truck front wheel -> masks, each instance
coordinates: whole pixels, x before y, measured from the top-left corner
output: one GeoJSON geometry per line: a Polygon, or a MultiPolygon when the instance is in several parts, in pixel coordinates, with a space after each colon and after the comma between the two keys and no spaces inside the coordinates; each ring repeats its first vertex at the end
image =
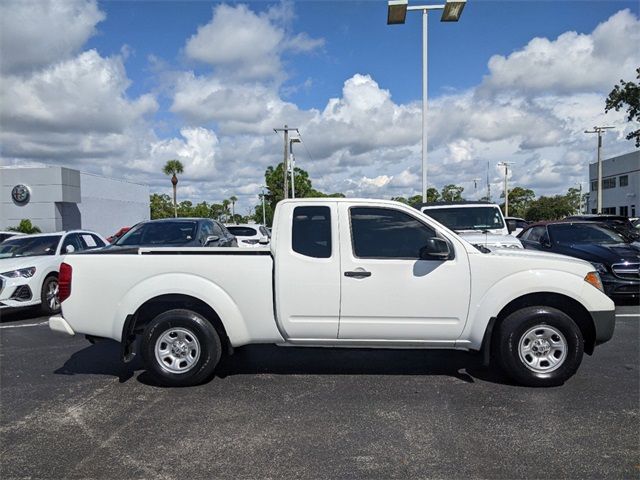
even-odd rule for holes
{"type": "Polygon", "coordinates": [[[147,325],[143,333],[141,349],[146,368],[150,375],[160,384],[175,387],[189,386],[201,383],[211,377],[221,357],[221,344],[219,336],[212,324],[200,315],[190,310],[175,309],[160,314],[147,325]]]}
{"type": "Polygon", "coordinates": [[[581,331],[574,321],[565,313],[552,307],[541,306],[523,308],[507,316],[499,327],[497,338],[497,351],[502,369],[512,378],[519,383],[527,386],[544,387],[561,385],[576,372],[582,360],[584,347],[584,341],[581,331]]]}

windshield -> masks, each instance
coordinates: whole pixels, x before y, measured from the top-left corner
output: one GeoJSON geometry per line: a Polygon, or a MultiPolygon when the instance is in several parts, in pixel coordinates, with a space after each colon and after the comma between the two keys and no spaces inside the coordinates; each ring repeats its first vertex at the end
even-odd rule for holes
{"type": "Polygon", "coordinates": [[[23,237],[9,239],[0,244],[0,258],[18,257],[55,255],[56,249],[61,236],[55,236],[23,237]]]}
{"type": "Polygon", "coordinates": [[[608,244],[625,243],[625,238],[614,231],[596,225],[578,224],[568,224],[564,225],[558,224],[556,225],[549,225],[548,228],[551,242],[561,244],[608,244]]]}
{"type": "Polygon", "coordinates": [[[465,207],[443,208],[429,208],[424,210],[424,213],[444,225],[453,230],[475,230],[502,229],[504,226],[501,213],[497,206],[482,206],[480,207],[465,207]]]}
{"type": "Polygon", "coordinates": [[[197,224],[195,221],[164,221],[160,222],[151,222],[138,224],[130,230],[123,236],[115,242],[115,245],[122,246],[155,245],[179,245],[188,243],[195,239],[197,224]]]}
{"type": "Polygon", "coordinates": [[[249,227],[233,226],[227,226],[227,228],[233,235],[238,236],[246,236],[248,237],[257,235],[257,231],[253,228],[249,227]]]}

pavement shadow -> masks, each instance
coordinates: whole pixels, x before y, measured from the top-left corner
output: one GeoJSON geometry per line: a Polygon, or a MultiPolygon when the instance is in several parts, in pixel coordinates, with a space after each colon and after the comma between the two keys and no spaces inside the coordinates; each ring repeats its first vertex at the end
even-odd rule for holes
{"type": "Polygon", "coordinates": [[[54,371],[55,374],[64,375],[73,375],[92,374],[113,376],[118,378],[121,384],[132,378],[137,370],[143,369],[143,365],[141,359],[137,356],[129,363],[125,363],[120,359],[121,351],[121,344],[112,340],[100,340],[75,353],[65,362],[63,366],[54,371]]]}
{"type": "MultiPolygon", "coordinates": [[[[295,347],[280,347],[273,345],[249,345],[236,349],[233,356],[223,356],[215,374],[219,380],[236,375],[257,375],[264,374],[287,375],[419,375],[423,376],[442,375],[453,377],[470,384],[475,383],[475,379],[506,385],[516,385],[494,367],[483,367],[480,355],[468,352],[449,350],[408,350],[295,347]]],[[[144,371],[136,379],[142,383],[153,386],[160,386],[144,371]]]]}
{"type": "MultiPolygon", "coordinates": [[[[235,375],[257,375],[264,374],[287,375],[419,375],[424,376],[443,375],[453,377],[471,384],[478,380],[507,385],[515,385],[495,367],[483,367],[481,356],[474,353],[451,350],[408,350],[293,347],[280,347],[273,345],[249,345],[236,349],[233,356],[223,356],[215,374],[220,380],[235,375]]],[[[137,371],[145,369],[139,354],[127,365],[120,359],[120,343],[110,340],[102,340],[75,353],[59,368],[53,373],[61,375],[105,375],[117,377],[122,384],[132,378],[137,371]]],[[[141,383],[156,387],[160,387],[145,371],[136,377],[141,383]]]]}
{"type": "Polygon", "coordinates": [[[7,311],[0,311],[0,323],[18,321],[31,319],[35,319],[43,316],[40,306],[30,307],[7,311]]]}

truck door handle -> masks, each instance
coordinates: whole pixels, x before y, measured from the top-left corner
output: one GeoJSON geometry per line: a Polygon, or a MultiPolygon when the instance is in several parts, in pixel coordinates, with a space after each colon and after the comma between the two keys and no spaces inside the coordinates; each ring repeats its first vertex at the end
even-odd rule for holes
{"type": "Polygon", "coordinates": [[[344,272],[345,277],[362,278],[369,277],[372,275],[371,272],[363,270],[359,270],[355,271],[348,271],[344,272]]]}

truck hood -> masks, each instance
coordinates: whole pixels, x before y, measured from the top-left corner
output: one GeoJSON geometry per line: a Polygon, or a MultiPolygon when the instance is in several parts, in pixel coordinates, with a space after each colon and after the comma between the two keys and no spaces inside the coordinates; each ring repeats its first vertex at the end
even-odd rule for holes
{"type": "Polygon", "coordinates": [[[521,242],[516,238],[510,235],[497,234],[493,233],[484,233],[473,231],[474,232],[466,231],[462,231],[457,234],[469,243],[482,245],[486,247],[509,248],[523,249],[521,242]]]}
{"type": "Polygon", "coordinates": [[[571,269],[574,267],[582,271],[586,266],[591,271],[596,270],[590,262],[573,257],[566,256],[561,254],[545,252],[533,250],[517,249],[497,249],[486,255],[497,256],[507,256],[510,258],[522,259],[523,262],[531,262],[533,267],[535,268],[535,262],[538,260],[549,261],[561,264],[566,268],[571,269]]]}
{"type": "Polygon", "coordinates": [[[39,269],[50,268],[53,264],[56,270],[58,269],[58,265],[62,262],[62,256],[56,255],[45,255],[41,256],[12,257],[0,259],[0,274],[6,272],[22,268],[34,267],[35,266],[37,270],[39,269]]]}

